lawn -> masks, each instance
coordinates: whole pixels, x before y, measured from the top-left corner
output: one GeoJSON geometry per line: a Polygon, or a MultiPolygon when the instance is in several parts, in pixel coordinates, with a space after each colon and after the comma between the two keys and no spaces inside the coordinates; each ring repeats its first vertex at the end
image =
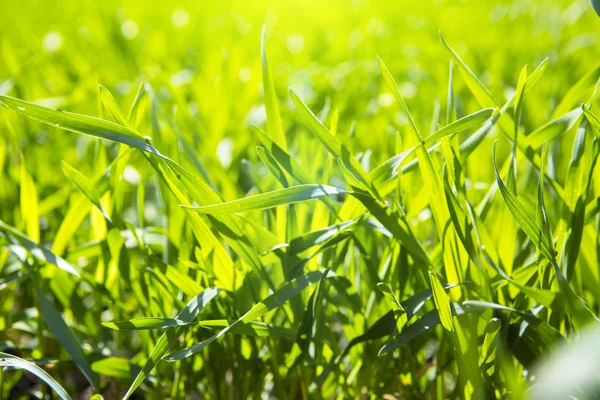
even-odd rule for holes
{"type": "Polygon", "coordinates": [[[371,399],[595,399],[600,395],[597,372],[600,349],[600,110],[600,2],[584,0],[343,0],[183,2],[175,5],[153,0],[137,2],[59,0],[54,2],[5,2],[0,17],[0,399],[371,399]]]}

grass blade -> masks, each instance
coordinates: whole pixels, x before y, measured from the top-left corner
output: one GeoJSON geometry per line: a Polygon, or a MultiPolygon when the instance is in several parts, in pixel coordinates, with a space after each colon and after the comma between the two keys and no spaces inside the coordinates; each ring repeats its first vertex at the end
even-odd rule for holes
{"type": "Polygon", "coordinates": [[[211,214],[236,213],[264,209],[301,202],[307,200],[328,196],[347,193],[346,191],[332,186],[312,184],[300,185],[251,196],[245,198],[219,204],[195,207],[183,206],[201,213],[211,214]]]}
{"type": "MultiPolygon", "coordinates": [[[[161,336],[154,347],[150,356],[145,363],[142,369],[138,374],[126,393],[123,398],[127,400],[139,386],[147,377],[158,363],[174,344],[181,334],[180,328],[173,328],[171,327],[161,336]]],[[[183,321],[194,321],[202,309],[213,299],[219,294],[220,289],[216,288],[208,288],[188,302],[184,309],[181,310],[177,316],[177,319],[183,321]]]]}
{"type": "Polygon", "coordinates": [[[175,318],[147,317],[144,317],[123,321],[103,322],[102,325],[110,329],[127,331],[136,330],[142,330],[161,329],[189,325],[195,323],[191,321],[185,321],[175,318]]]}
{"type": "Polygon", "coordinates": [[[443,287],[433,272],[429,271],[429,278],[435,304],[439,314],[440,320],[443,326],[447,331],[452,332],[454,329],[450,304],[450,301],[443,287]]]}
{"type": "Polygon", "coordinates": [[[73,332],[65,322],[61,315],[56,309],[54,305],[48,300],[40,288],[36,287],[37,291],[38,303],[41,314],[49,329],[60,343],[70,355],[90,384],[95,391],[99,390],[97,379],[91,368],[88,360],[83,351],[81,344],[73,332]]]}
{"type": "Polygon", "coordinates": [[[208,345],[224,335],[240,323],[249,323],[264,315],[271,310],[279,307],[293,297],[297,295],[305,288],[320,280],[324,272],[322,271],[312,271],[296,278],[284,285],[275,292],[250,309],[247,313],[217,334],[206,340],[184,349],[167,355],[163,359],[167,361],[175,361],[187,358],[198,352],[208,345]]]}
{"type": "Polygon", "coordinates": [[[0,220],[0,231],[1,231],[12,239],[17,244],[27,249],[32,255],[38,259],[52,264],[78,278],[80,277],[78,270],[68,262],[62,258],[56,255],[46,247],[34,242],[34,241],[12,227],[0,220]]]}
{"type": "Polygon", "coordinates": [[[42,380],[63,400],[71,400],[71,398],[61,385],[51,376],[45,371],[36,365],[13,355],[1,352],[0,353],[0,367],[6,367],[26,370],[42,380]]]}
{"type": "Polygon", "coordinates": [[[263,83],[265,104],[267,120],[267,132],[273,139],[283,150],[287,150],[287,145],[280,114],[275,90],[268,64],[266,50],[266,24],[265,24],[262,31],[261,50],[263,83]]]}

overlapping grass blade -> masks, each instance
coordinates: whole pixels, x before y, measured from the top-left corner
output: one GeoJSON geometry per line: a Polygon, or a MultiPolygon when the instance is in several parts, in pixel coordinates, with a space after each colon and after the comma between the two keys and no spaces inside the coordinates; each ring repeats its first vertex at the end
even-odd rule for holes
{"type": "Polygon", "coordinates": [[[56,309],[54,305],[45,295],[39,287],[36,287],[38,304],[41,314],[49,329],[69,354],[95,391],[99,390],[97,378],[91,369],[89,362],[78,339],[66,323],[61,315],[56,309]]]}
{"type": "Polygon", "coordinates": [[[283,150],[287,150],[287,145],[282,123],[277,99],[273,81],[271,75],[268,64],[266,50],[266,24],[264,24],[262,32],[261,49],[262,71],[265,104],[267,120],[267,132],[271,137],[283,150]]]}
{"type": "Polygon", "coordinates": [[[80,277],[78,270],[68,262],[55,254],[50,250],[44,246],[34,242],[34,241],[4,222],[0,220],[0,230],[9,237],[10,237],[12,241],[28,250],[32,255],[38,259],[52,264],[78,278],[80,277]]]}
{"type": "Polygon", "coordinates": [[[185,321],[175,318],[149,317],[143,317],[124,321],[104,322],[101,324],[110,329],[127,331],[136,330],[144,330],[161,329],[189,325],[195,323],[191,321],[185,321]]]}
{"type": "MultiPolygon", "coordinates": [[[[313,271],[298,277],[287,283],[272,294],[254,306],[240,318],[227,327],[222,330],[217,334],[206,340],[184,349],[168,355],[162,358],[167,361],[175,361],[187,358],[198,352],[211,343],[223,336],[238,324],[251,322],[264,315],[268,312],[282,305],[290,299],[298,294],[307,287],[320,280],[325,271],[313,271]]],[[[330,271],[328,275],[334,276],[330,271]]]]}
{"type": "Polygon", "coordinates": [[[45,371],[36,365],[13,355],[1,352],[0,353],[0,367],[5,367],[26,370],[42,380],[63,400],[71,400],[71,398],[61,385],[50,375],[45,371]]]}
{"type": "Polygon", "coordinates": [[[212,214],[235,213],[266,209],[283,205],[291,204],[322,197],[347,193],[345,190],[326,185],[310,184],[305,185],[299,185],[252,196],[219,204],[193,207],[183,206],[201,213],[212,214]]]}
{"type": "MultiPolygon", "coordinates": [[[[180,328],[175,328],[171,327],[158,339],[149,357],[146,361],[142,369],[138,374],[126,393],[123,398],[127,400],[139,386],[147,377],[158,363],[175,343],[181,333],[180,328]]],[[[177,319],[183,321],[194,321],[202,309],[212,300],[217,296],[220,291],[218,288],[208,288],[188,302],[184,309],[181,310],[177,316],[177,319]]]]}
{"type": "Polygon", "coordinates": [[[62,169],[65,174],[70,181],[93,203],[102,213],[108,222],[112,223],[110,218],[104,209],[100,201],[100,196],[97,192],[91,181],[78,171],[66,162],[62,160],[62,169]]]}

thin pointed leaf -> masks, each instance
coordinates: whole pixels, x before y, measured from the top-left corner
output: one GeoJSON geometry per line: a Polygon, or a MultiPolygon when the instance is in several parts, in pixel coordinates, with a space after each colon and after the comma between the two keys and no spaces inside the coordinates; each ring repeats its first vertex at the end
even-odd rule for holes
{"type": "Polygon", "coordinates": [[[63,400],[71,400],[71,398],[61,385],[51,376],[45,371],[36,365],[20,358],[6,353],[0,352],[0,367],[6,367],[26,370],[42,380],[63,400]]]}
{"type": "Polygon", "coordinates": [[[439,314],[442,325],[446,330],[452,332],[454,329],[450,304],[450,301],[443,287],[433,272],[429,271],[429,278],[435,304],[439,314]]]}
{"type": "Polygon", "coordinates": [[[36,286],[40,312],[49,329],[59,342],[69,354],[96,392],[99,388],[96,376],[91,369],[87,358],[78,339],[51,302],[46,297],[40,288],[36,286]]]}
{"type": "Polygon", "coordinates": [[[206,340],[184,349],[174,352],[162,358],[171,362],[187,358],[198,352],[211,343],[223,336],[238,324],[251,322],[264,315],[270,311],[281,306],[291,298],[297,295],[307,287],[318,281],[323,274],[323,271],[312,271],[296,278],[284,285],[272,294],[250,309],[247,313],[217,334],[206,340]]]}
{"type": "Polygon", "coordinates": [[[144,330],[161,329],[189,325],[195,323],[192,321],[185,321],[175,318],[149,317],[142,317],[123,321],[103,322],[102,325],[110,329],[127,331],[136,330],[144,330]]]}
{"type": "Polygon", "coordinates": [[[74,276],[80,277],[78,270],[68,262],[62,258],[56,255],[46,247],[34,242],[34,241],[12,227],[0,220],[0,230],[8,236],[17,244],[27,249],[32,255],[38,259],[52,264],[74,276]]]}
{"type": "Polygon", "coordinates": [[[266,209],[283,205],[291,204],[322,197],[346,193],[346,191],[332,186],[312,184],[300,185],[251,196],[245,198],[224,203],[204,206],[182,206],[202,213],[211,214],[234,213],[266,209]]]}
{"type": "Polygon", "coordinates": [[[283,150],[287,150],[287,145],[280,114],[275,90],[268,64],[266,50],[266,23],[263,27],[261,43],[261,48],[262,70],[263,79],[264,97],[267,121],[267,132],[273,139],[283,150]]]}
{"type": "MultiPolygon", "coordinates": [[[[169,328],[158,340],[144,366],[138,374],[126,393],[123,398],[124,400],[130,397],[139,386],[147,377],[158,363],[174,344],[181,334],[183,328],[169,328]]],[[[208,288],[197,296],[188,302],[184,309],[177,315],[177,319],[184,321],[194,321],[202,309],[213,299],[217,296],[220,291],[218,288],[208,288]]]]}

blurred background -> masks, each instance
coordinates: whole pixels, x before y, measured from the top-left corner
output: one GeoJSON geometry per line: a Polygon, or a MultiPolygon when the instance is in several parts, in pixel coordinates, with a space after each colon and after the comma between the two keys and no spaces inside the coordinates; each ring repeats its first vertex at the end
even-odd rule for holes
{"type": "MultiPolygon", "coordinates": [[[[130,103],[141,80],[149,81],[158,92],[162,88],[181,95],[208,133],[205,148],[212,156],[223,138],[240,138],[233,144],[233,161],[246,151],[249,124],[264,122],[260,66],[260,37],[263,24],[267,24],[267,44],[272,73],[280,100],[290,103],[286,90],[292,86],[313,109],[340,109],[340,131],[345,131],[355,119],[358,141],[382,158],[387,152],[373,147],[390,145],[380,137],[390,132],[386,119],[391,112],[401,125],[402,118],[380,76],[375,57],[381,56],[395,76],[418,120],[425,124],[430,119],[436,99],[445,100],[449,56],[439,40],[439,30],[497,97],[502,100],[515,84],[519,69],[525,64],[533,66],[550,56],[550,78],[541,82],[536,90],[536,101],[544,102],[540,115],[526,115],[526,120],[533,128],[538,121],[546,121],[553,107],[570,86],[600,59],[600,23],[587,0],[523,0],[505,1],[458,0],[386,1],[346,0],[178,2],[174,4],[156,1],[123,2],[101,1],[5,2],[0,18],[0,82],[4,93],[29,100],[45,99],[46,104],[97,115],[97,104],[90,104],[99,83],[109,88],[119,100],[130,103]],[[419,103],[410,104],[418,95],[419,103]]],[[[282,107],[285,128],[289,107],[282,107]]],[[[461,94],[462,82],[457,82],[457,91],[461,94]]]]}

